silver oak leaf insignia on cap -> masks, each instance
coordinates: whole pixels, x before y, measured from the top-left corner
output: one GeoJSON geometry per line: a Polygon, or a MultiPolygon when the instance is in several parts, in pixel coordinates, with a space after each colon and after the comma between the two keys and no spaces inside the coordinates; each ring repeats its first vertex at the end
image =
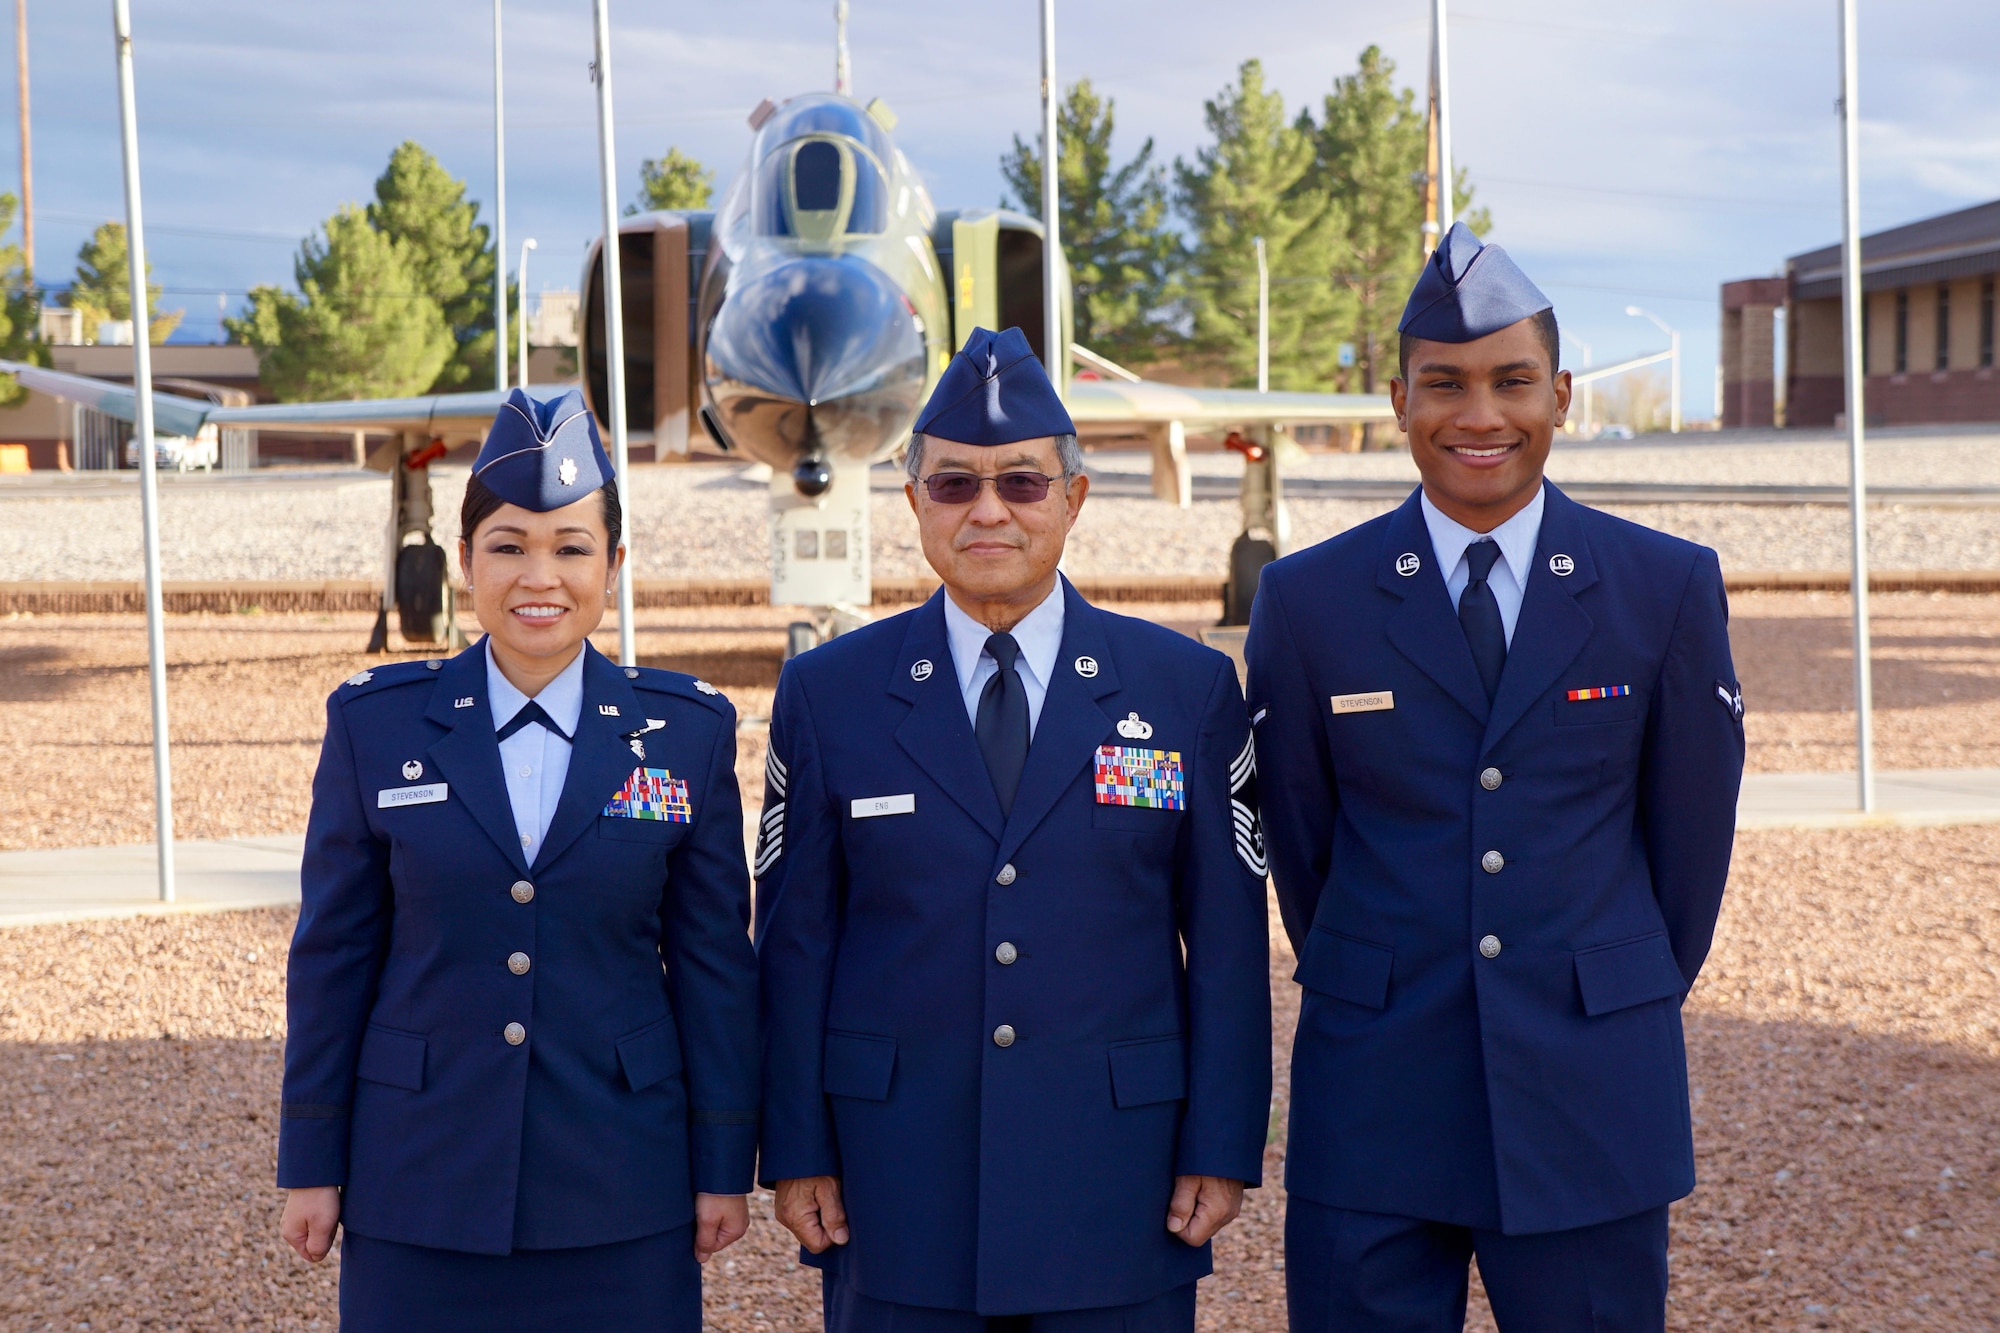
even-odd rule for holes
{"type": "Polygon", "coordinates": [[[578,474],[578,468],[573,458],[564,457],[559,466],[558,473],[560,484],[566,487],[574,484],[578,474]]]}

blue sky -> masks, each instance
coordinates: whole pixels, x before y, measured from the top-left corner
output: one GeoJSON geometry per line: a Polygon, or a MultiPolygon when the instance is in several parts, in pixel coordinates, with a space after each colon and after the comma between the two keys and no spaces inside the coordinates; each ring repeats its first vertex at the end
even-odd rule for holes
{"type": "MultiPolygon", "coordinates": [[[[1566,329],[1589,343],[1599,364],[1659,345],[1653,326],[1622,312],[1643,304],[1684,331],[1688,413],[1711,411],[1719,282],[1776,272],[1786,256],[1839,238],[1834,0],[1463,0],[1452,7],[1456,151],[1504,243],[1555,300],[1566,329]]],[[[217,294],[233,309],[254,282],[289,283],[296,242],[343,202],[365,200],[395,143],[412,137],[431,149],[490,208],[492,192],[490,5],[483,0],[133,0],[144,187],[154,273],[196,337],[217,337],[217,294]]],[[[1380,44],[1411,79],[1425,69],[1428,0],[1059,0],[1059,78],[1087,76],[1116,100],[1123,153],[1151,135],[1162,157],[1189,156],[1203,140],[1202,105],[1254,55],[1294,106],[1317,101],[1366,44],[1380,44]]],[[[832,83],[832,0],[745,0],[700,4],[611,0],[620,186],[632,194],[640,160],[676,144],[731,177],[748,143],[744,115],[759,100],[832,83]]],[[[1976,0],[1862,0],[1863,225],[1873,229],[2000,196],[2000,113],[1990,54],[2000,48],[2000,6],[1976,0]]],[[[1000,155],[1038,118],[1038,4],[853,0],[850,36],[857,95],[885,97],[901,116],[900,140],[942,207],[998,202],[1000,155]]],[[[589,0],[506,0],[510,239],[538,238],[529,287],[573,286],[598,215],[589,0]]],[[[109,2],[30,0],[39,270],[48,282],[66,281],[78,246],[96,222],[122,215],[109,2]]],[[[0,135],[0,187],[19,188],[16,137],[0,135]]]]}

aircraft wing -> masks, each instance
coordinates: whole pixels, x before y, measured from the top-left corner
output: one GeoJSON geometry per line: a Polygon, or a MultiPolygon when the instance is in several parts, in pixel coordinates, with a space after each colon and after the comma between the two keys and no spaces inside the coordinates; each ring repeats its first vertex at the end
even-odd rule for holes
{"type": "MultiPolygon", "coordinates": [[[[14,376],[27,388],[75,403],[128,423],[135,420],[137,393],[131,385],[58,371],[0,358],[0,371],[14,376]]],[[[205,401],[157,391],[153,394],[155,429],[160,435],[192,437],[197,434],[215,405],[205,401]]]]}
{"type": "Polygon", "coordinates": [[[1395,417],[1388,395],[1344,394],[1193,388],[1148,381],[1071,379],[1065,403],[1077,424],[1155,423],[1181,420],[1188,427],[1389,421],[1395,417]]]}

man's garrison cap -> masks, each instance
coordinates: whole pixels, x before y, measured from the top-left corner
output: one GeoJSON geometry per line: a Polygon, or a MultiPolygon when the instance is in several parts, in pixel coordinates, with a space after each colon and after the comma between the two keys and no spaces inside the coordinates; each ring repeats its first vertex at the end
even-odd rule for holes
{"type": "Polygon", "coordinates": [[[1049,436],[1075,434],[1074,422],[1019,327],[996,333],[977,327],[948,364],[914,428],[916,433],[974,446],[992,446],[1049,436]]]}
{"type": "Polygon", "coordinates": [[[1471,342],[1553,307],[1552,303],[1499,246],[1485,246],[1463,222],[1455,223],[1426,263],[1409,298],[1398,331],[1425,340],[1454,344],[1471,342]]]}

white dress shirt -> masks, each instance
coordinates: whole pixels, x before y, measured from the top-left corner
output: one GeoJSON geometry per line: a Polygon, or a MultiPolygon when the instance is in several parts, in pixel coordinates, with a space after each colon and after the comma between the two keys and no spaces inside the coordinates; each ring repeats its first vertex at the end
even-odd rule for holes
{"type": "MultiPolygon", "coordinates": [[[[563,791],[572,749],[572,744],[537,724],[526,725],[498,745],[514,820],[526,860],[532,864],[547,833],[563,791]]],[[[574,738],[583,706],[582,678],[585,653],[580,645],[576,657],[533,698],[557,726],[574,738]]],[[[506,679],[493,660],[489,638],[487,656],[487,674],[491,712],[497,733],[531,700],[506,679]]]]}
{"type": "MultiPolygon", "coordinates": [[[[1047,598],[1010,630],[1020,649],[1016,668],[1026,690],[1032,739],[1061,648],[1065,610],[1062,584],[1060,580],[1047,598]]],[[[985,643],[993,632],[960,608],[947,592],[944,598],[944,610],[949,644],[967,711],[975,727],[980,696],[986,683],[999,669],[994,659],[985,652],[985,643]]]]}
{"type": "Polygon", "coordinates": [[[1511,645],[1538,539],[1545,505],[1545,491],[1539,486],[1531,502],[1488,534],[1474,532],[1442,513],[1424,492],[1420,502],[1439,568],[1446,574],[1446,586],[1454,609],[1471,578],[1465,548],[1489,537],[1500,546],[1500,558],[1494,562],[1488,581],[1503,620],[1507,642],[1511,645]]]}

